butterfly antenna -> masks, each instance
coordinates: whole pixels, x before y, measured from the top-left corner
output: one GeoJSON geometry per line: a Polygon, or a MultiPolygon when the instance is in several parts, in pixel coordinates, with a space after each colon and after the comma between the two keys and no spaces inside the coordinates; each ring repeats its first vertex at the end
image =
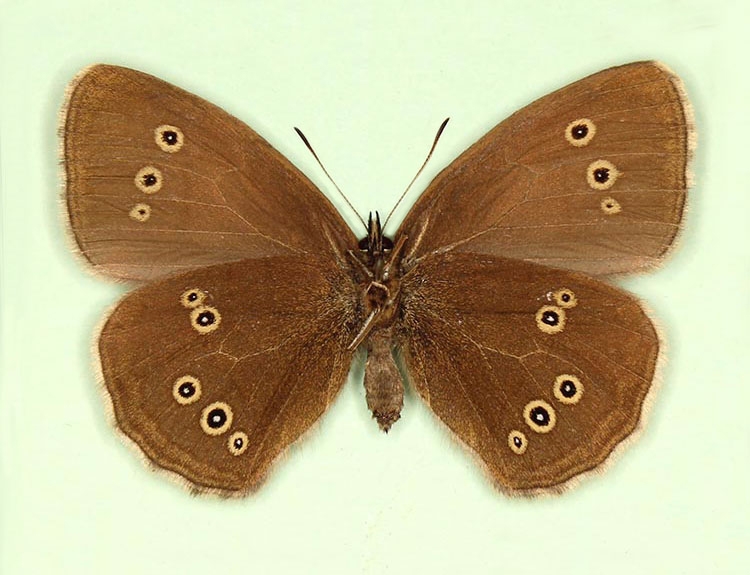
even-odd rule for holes
{"type": "Polygon", "coordinates": [[[427,156],[422,165],[417,172],[388,215],[382,227],[384,229],[393,214],[416,180],[420,175],[429,161],[444,130],[450,118],[446,118],[442,123],[439,128],[434,139],[432,146],[427,156]]]}
{"type": "Polygon", "coordinates": [[[295,127],[293,128],[302,140],[317,162],[325,174],[334,186],[335,188],[350,208],[357,216],[367,231],[369,232],[369,229],[366,223],[333,179],[324,166],[304,134],[299,128],[295,127]]]}

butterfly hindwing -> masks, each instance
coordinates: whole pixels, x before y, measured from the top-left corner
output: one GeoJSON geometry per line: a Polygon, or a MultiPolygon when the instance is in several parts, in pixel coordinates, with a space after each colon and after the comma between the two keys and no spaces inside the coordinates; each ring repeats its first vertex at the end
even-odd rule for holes
{"type": "Polygon", "coordinates": [[[693,135],[691,112],[679,79],[661,64],[642,61],[602,71],[545,96],[503,121],[455,160],[433,180],[403,222],[397,234],[412,238],[405,262],[407,266],[422,255],[436,251],[459,251],[490,254],[600,275],[629,272],[657,265],[672,243],[679,228],[688,181],[687,170],[693,135]]]}
{"type": "Polygon", "coordinates": [[[175,472],[198,489],[240,494],[257,487],[278,455],[322,415],[346,379],[353,353],[346,348],[354,336],[354,320],[358,295],[351,280],[328,261],[307,256],[285,256],[215,265],[157,281],[126,296],[109,316],[101,332],[98,345],[105,388],[111,398],[116,424],[157,466],[175,472]]]}
{"type": "Polygon", "coordinates": [[[654,377],[660,345],[655,328],[635,298],[614,287],[582,275],[515,260],[472,254],[459,253],[425,257],[403,280],[402,295],[403,317],[396,333],[410,381],[437,416],[481,458],[495,482],[504,490],[526,492],[559,487],[575,476],[598,467],[637,426],[654,377]]]}
{"type": "Polygon", "coordinates": [[[357,243],[355,237],[328,200],[301,172],[249,127],[216,106],[157,78],[131,69],[107,65],[98,65],[85,69],[71,85],[61,127],[66,177],[68,215],[79,249],[98,271],[117,278],[149,279],[195,267],[253,257],[302,253],[341,252],[357,243]]]}

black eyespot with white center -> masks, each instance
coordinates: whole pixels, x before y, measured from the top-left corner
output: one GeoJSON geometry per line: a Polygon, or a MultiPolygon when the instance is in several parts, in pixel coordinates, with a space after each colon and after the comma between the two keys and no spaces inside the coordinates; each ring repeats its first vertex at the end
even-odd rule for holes
{"type": "Polygon", "coordinates": [[[570,405],[578,403],[582,396],[584,389],[583,385],[577,376],[570,374],[562,374],[556,377],[553,387],[553,392],[557,400],[562,403],[570,405]]]}
{"type": "Polygon", "coordinates": [[[155,143],[164,151],[170,153],[174,153],[180,150],[184,144],[184,136],[181,130],[176,126],[164,124],[155,129],[155,143]]]}
{"type": "Polygon", "coordinates": [[[235,456],[242,455],[248,448],[248,438],[247,434],[241,431],[236,431],[230,435],[227,444],[228,449],[231,454],[235,456]]]}
{"type": "Polygon", "coordinates": [[[194,403],[200,399],[202,391],[199,379],[191,375],[183,375],[174,382],[172,391],[174,399],[181,405],[186,405],[194,403]]]}
{"type": "Polygon", "coordinates": [[[528,441],[525,435],[521,431],[517,430],[512,430],[508,436],[508,445],[511,450],[518,455],[522,455],[526,450],[528,446],[528,441]]]}
{"type": "Polygon", "coordinates": [[[157,192],[161,189],[163,182],[163,177],[161,171],[152,166],[146,166],[137,172],[134,182],[137,188],[141,191],[147,194],[153,194],[157,192]]]}
{"type": "Polygon", "coordinates": [[[139,203],[132,207],[129,213],[130,218],[138,222],[143,223],[149,219],[151,215],[151,207],[147,204],[143,203],[139,203]]]}
{"type": "Polygon", "coordinates": [[[226,432],[231,426],[233,415],[232,409],[227,403],[221,402],[214,402],[203,409],[200,420],[200,424],[204,432],[209,435],[220,435],[226,432]]]}
{"type": "Polygon", "coordinates": [[[569,309],[575,307],[578,302],[576,296],[572,290],[565,288],[563,288],[558,290],[553,293],[553,298],[556,304],[560,307],[565,309],[569,309]]]}
{"type": "Polygon", "coordinates": [[[587,145],[593,138],[596,132],[596,127],[593,121],[586,118],[582,118],[569,123],[565,131],[565,137],[568,142],[575,147],[582,147],[587,145]]]}
{"type": "Polygon", "coordinates": [[[537,312],[535,317],[537,326],[543,333],[554,334],[561,332],[565,328],[566,318],[565,310],[561,307],[557,306],[547,305],[541,307],[537,312]]]}
{"type": "Polygon", "coordinates": [[[535,400],[530,402],[525,406],[523,414],[524,419],[529,427],[534,431],[538,433],[548,433],[556,426],[556,413],[550,404],[542,400],[535,400]]]}
{"type": "Polygon", "coordinates": [[[187,308],[196,308],[204,302],[206,298],[206,293],[201,290],[196,288],[185,290],[180,297],[180,301],[183,306],[187,308]]]}
{"type": "Polygon", "coordinates": [[[590,164],[587,170],[587,181],[590,187],[596,190],[606,190],[611,188],[615,183],[621,174],[614,164],[606,160],[599,160],[594,161],[590,164]]]}
{"type": "Polygon", "coordinates": [[[201,334],[208,334],[218,329],[221,321],[221,315],[215,307],[201,305],[191,310],[190,319],[193,328],[201,334]]]}

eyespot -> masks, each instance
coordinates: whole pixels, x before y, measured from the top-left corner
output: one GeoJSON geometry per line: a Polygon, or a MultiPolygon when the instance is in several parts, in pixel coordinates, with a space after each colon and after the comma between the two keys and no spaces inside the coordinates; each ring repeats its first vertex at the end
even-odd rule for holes
{"type": "Polygon", "coordinates": [[[200,424],[203,430],[206,434],[214,436],[223,434],[230,428],[233,417],[232,409],[229,405],[223,402],[214,402],[204,408],[201,415],[200,424]]]}
{"type": "Polygon", "coordinates": [[[584,118],[573,121],[566,127],[565,134],[566,140],[572,145],[576,147],[582,147],[588,144],[593,138],[596,132],[596,125],[589,119],[584,118]]]}
{"type": "Polygon", "coordinates": [[[554,292],[553,297],[557,305],[563,308],[567,309],[575,307],[577,304],[577,299],[574,293],[570,289],[564,288],[554,292]]]}
{"type": "Polygon", "coordinates": [[[550,404],[542,400],[535,400],[530,402],[525,406],[523,414],[527,425],[534,431],[538,433],[548,433],[553,429],[556,423],[556,415],[554,410],[550,404]]]}
{"type": "Polygon", "coordinates": [[[151,208],[148,204],[141,203],[137,204],[130,210],[129,215],[132,219],[142,223],[146,221],[150,218],[151,212],[151,208]]]}
{"type": "Polygon", "coordinates": [[[199,306],[205,301],[206,295],[202,290],[195,288],[185,291],[180,297],[180,301],[183,306],[187,308],[195,308],[199,306]]]}
{"type": "Polygon", "coordinates": [[[606,190],[611,188],[615,183],[620,174],[614,164],[605,160],[596,160],[590,164],[587,170],[587,181],[591,188],[598,190],[606,190]]]}
{"type": "Polygon", "coordinates": [[[561,403],[568,404],[575,404],[579,402],[584,390],[583,385],[577,376],[568,374],[563,374],[556,377],[553,387],[553,392],[555,396],[561,403]]]}
{"type": "Polygon", "coordinates": [[[520,431],[516,430],[512,430],[508,436],[508,444],[511,450],[518,455],[522,455],[526,450],[528,446],[528,442],[526,436],[520,431]]]}
{"type": "Polygon", "coordinates": [[[182,405],[187,405],[195,402],[199,400],[201,396],[201,384],[199,380],[193,376],[189,375],[185,375],[176,380],[173,387],[173,396],[178,403],[182,405]]]}
{"type": "Polygon", "coordinates": [[[179,151],[182,147],[184,143],[184,135],[180,129],[171,125],[161,125],[155,129],[155,140],[157,145],[165,152],[172,153],[179,151]]]}
{"type": "Polygon", "coordinates": [[[228,440],[227,446],[231,454],[235,456],[238,456],[242,454],[247,450],[248,446],[248,438],[247,434],[241,431],[238,431],[231,434],[228,440]]]}
{"type": "Polygon", "coordinates": [[[151,166],[146,166],[138,171],[134,179],[136,187],[143,192],[147,194],[152,194],[157,192],[161,189],[163,182],[163,177],[161,171],[151,166]]]}
{"type": "Polygon", "coordinates": [[[614,198],[608,197],[601,201],[600,207],[603,212],[607,215],[613,215],[619,213],[622,209],[620,204],[614,198]]]}
{"type": "Polygon", "coordinates": [[[208,306],[198,306],[193,309],[190,316],[192,326],[200,333],[205,334],[212,332],[217,329],[221,321],[221,316],[216,308],[208,306]]]}
{"type": "Polygon", "coordinates": [[[564,328],[566,319],[565,311],[560,307],[556,306],[547,305],[541,307],[536,314],[536,323],[538,328],[542,331],[549,334],[553,334],[561,332],[564,328]]]}

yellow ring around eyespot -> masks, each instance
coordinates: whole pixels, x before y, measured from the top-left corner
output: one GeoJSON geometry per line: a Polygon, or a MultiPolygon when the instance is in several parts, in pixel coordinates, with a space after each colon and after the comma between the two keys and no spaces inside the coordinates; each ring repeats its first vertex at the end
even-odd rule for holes
{"type": "Polygon", "coordinates": [[[194,403],[200,399],[202,391],[199,379],[190,375],[185,375],[178,378],[174,383],[172,392],[175,399],[180,405],[188,405],[194,403]],[[194,392],[192,396],[188,397],[183,396],[178,392],[184,383],[192,383],[194,388],[194,392]]]}
{"type": "Polygon", "coordinates": [[[155,142],[162,151],[169,153],[174,153],[179,151],[184,145],[184,136],[182,132],[178,127],[171,125],[164,124],[157,127],[154,131],[155,142]],[[174,144],[170,144],[164,140],[164,132],[173,132],[176,136],[176,141],[174,144]]]}
{"type": "Polygon", "coordinates": [[[227,446],[231,454],[235,456],[238,456],[244,453],[248,448],[248,442],[249,440],[247,434],[241,431],[238,431],[231,434],[228,440],[227,446]],[[242,439],[242,446],[238,449],[233,443],[238,439],[242,439]]]}
{"type": "Polygon", "coordinates": [[[583,395],[584,387],[580,380],[577,376],[570,374],[562,374],[557,376],[553,385],[553,392],[556,398],[562,403],[570,405],[578,403],[583,395]],[[562,392],[562,384],[567,381],[571,381],[576,389],[576,393],[571,397],[566,397],[562,392]]]}
{"type": "Polygon", "coordinates": [[[151,212],[151,207],[147,204],[143,203],[139,203],[132,207],[129,213],[130,218],[135,220],[141,223],[146,222],[150,218],[151,212]]]}
{"type": "Polygon", "coordinates": [[[553,293],[553,297],[557,305],[564,309],[568,309],[572,308],[576,306],[578,302],[574,292],[566,288],[563,288],[558,290],[553,293]],[[563,298],[567,295],[567,300],[563,298]]]}
{"type": "Polygon", "coordinates": [[[202,410],[200,421],[201,427],[206,434],[213,436],[221,435],[227,431],[231,426],[233,418],[233,413],[231,408],[226,402],[213,402],[202,410]],[[212,427],[209,425],[208,418],[212,411],[219,409],[223,411],[226,419],[220,427],[212,427]]]}
{"type": "Polygon", "coordinates": [[[523,413],[524,419],[528,426],[534,431],[538,433],[549,433],[556,426],[556,413],[550,404],[542,400],[535,400],[528,403],[525,407],[523,413]],[[531,413],[536,408],[541,408],[547,412],[549,419],[548,425],[540,425],[531,418],[531,413]]]}
{"type": "Polygon", "coordinates": [[[607,197],[602,200],[600,204],[601,210],[607,215],[612,215],[620,213],[622,211],[622,207],[618,201],[611,197],[607,197]]]}
{"type": "Polygon", "coordinates": [[[565,311],[561,307],[549,305],[545,305],[538,310],[535,317],[537,326],[542,332],[549,334],[555,334],[564,330],[566,321],[566,316],[565,311]],[[546,312],[554,313],[557,317],[557,324],[551,325],[544,321],[546,312]]]}
{"type": "Polygon", "coordinates": [[[528,441],[525,435],[521,431],[517,430],[512,430],[508,436],[508,444],[510,448],[514,453],[518,455],[522,455],[527,449],[528,445],[528,441]],[[517,436],[521,441],[521,447],[515,445],[514,440],[517,436]]]}
{"type": "Polygon", "coordinates": [[[183,306],[187,308],[195,308],[199,306],[203,303],[206,298],[206,293],[199,289],[193,288],[185,291],[180,297],[180,301],[183,306]],[[190,300],[191,294],[195,294],[195,299],[190,300]]]}
{"type": "Polygon", "coordinates": [[[153,194],[157,192],[161,189],[163,182],[163,177],[161,171],[151,166],[147,166],[138,171],[134,179],[135,184],[138,189],[147,194],[153,194]],[[154,184],[148,185],[145,180],[148,176],[152,176],[155,180],[154,184]]]}
{"type": "Polygon", "coordinates": [[[587,169],[587,181],[590,187],[596,190],[606,190],[612,188],[617,180],[621,173],[614,164],[606,160],[599,159],[591,163],[587,169]],[[607,179],[603,182],[596,181],[595,173],[598,170],[607,170],[607,179]]]}
{"type": "Polygon", "coordinates": [[[221,316],[217,309],[213,307],[202,305],[193,309],[190,314],[190,319],[192,327],[201,334],[204,335],[212,332],[216,330],[221,322],[221,316]],[[198,322],[204,313],[212,314],[213,320],[210,324],[204,325],[198,322]]]}
{"type": "Polygon", "coordinates": [[[565,138],[570,144],[576,147],[582,147],[587,145],[593,138],[596,133],[596,126],[592,120],[586,118],[582,118],[569,123],[565,130],[565,138]],[[587,130],[587,134],[583,138],[577,139],[573,137],[572,129],[577,126],[585,126],[587,130]]]}

